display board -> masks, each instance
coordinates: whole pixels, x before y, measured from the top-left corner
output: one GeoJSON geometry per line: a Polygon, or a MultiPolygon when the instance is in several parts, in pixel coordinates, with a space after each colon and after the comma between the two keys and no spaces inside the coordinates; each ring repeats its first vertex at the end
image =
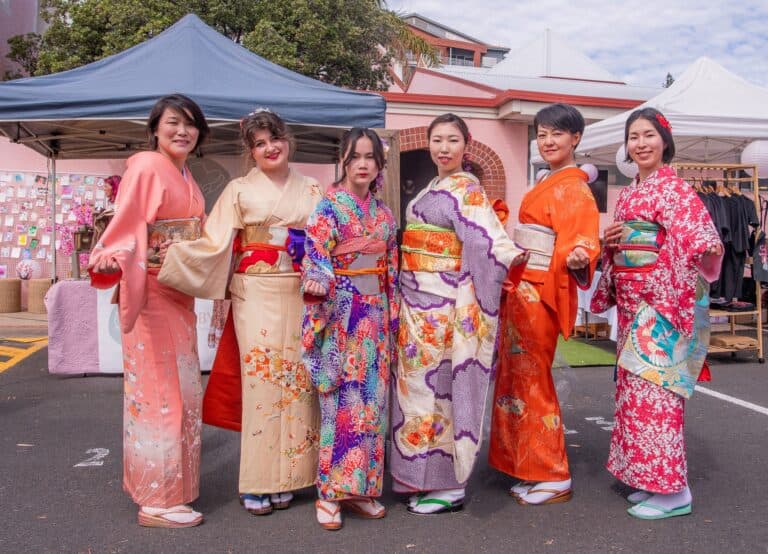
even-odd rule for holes
{"type": "Polygon", "coordinates": [[[104,188],[104,179],[108,175],[64,173],[56,175],[55,211],[48,175],[26,171],[0,171],[0,275],[16,278],[19,261],[30,259],[35,272],[34,277],[53,277],[53,249],[56,248],[57,272],[59,277],[66,278],[72,274],[71,254],[73,248],[72,231],[78,226],[78,221],[93,211],[105,208],[108,204],[104,188]],[[54,240],[54,225],[56,230],[54,240]]]}

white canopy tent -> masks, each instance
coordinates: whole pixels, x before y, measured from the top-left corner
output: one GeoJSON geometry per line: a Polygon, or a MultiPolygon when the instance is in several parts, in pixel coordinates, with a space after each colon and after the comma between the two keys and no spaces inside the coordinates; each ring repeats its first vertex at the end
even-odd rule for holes
{"type": "MultiPolygon", "coordinates": [[[[768,139],[768,89],[751,83],[732,73],[709,58],[703,57],[694,62],[670,87],[636,108],[652,107],[661,111],[671,123],[677,151],[675,161],[710,163],[738,163],[742,149],[755,139],[768,139]]],[[[577,152],[577,162],[599,165],[615,165],[617,149],[623,144],[625,123],[632,109],[587,126],[577,152]]],[[[534,140],[531,146],[531,163],[542,164],[534,140]]]]}

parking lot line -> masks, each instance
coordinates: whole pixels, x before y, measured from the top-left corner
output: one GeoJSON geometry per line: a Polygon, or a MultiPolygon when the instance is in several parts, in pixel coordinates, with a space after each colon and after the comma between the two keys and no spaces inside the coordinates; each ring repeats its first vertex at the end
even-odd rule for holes
{"type": "Polygon", "coordinates": [[[760,406],[744,400],[734,397],[697,385],[696,390],[702,393],[748,409],[768,416],[768,408],[760,406]]]}
{"type": "Polygon", "coordinates": [[[48,342],[47,337],[22,337],[0,338],[0,358],[3,358],[0,362],[0,373],[1,373],[12,367],[39,350],[47,346],[48,342]]]}

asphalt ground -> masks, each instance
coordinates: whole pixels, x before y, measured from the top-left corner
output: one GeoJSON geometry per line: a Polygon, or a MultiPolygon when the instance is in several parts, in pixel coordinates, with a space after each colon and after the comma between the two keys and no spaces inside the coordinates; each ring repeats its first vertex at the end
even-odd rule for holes
{"type": "MultiPolygon", "coordinates": [[[[686,429],[690,481],[694,498],[692,515],[661,521],[641,521],[626,515],[625,489],[604,469],[613,414],[612,368],[567,368],[554,370],[562,402],[575,494],[569,503],[536,507],[519,506],[506,493],[513,480],[489,468],[484,450],[469,485],[466,506],[462,512],[437,516],[417,516],[407,513],[400,496],[392,494],[388,478],[382,500],[390,511],[383,520],[366,520],[347,515],[342,531],[331,532],[321,529],[315,520],[312,488],[300,492],[290,509],[259,517],[248,515],[237,502],[238,434],[204,426],[200,498],[193,505],[205,514],[205,523],[197,528],[173,530],[140,528],[136,522],[136,507],[121,489],[121,376],[60,377],[47,374],[47,349],[41,349],[0,374],[0,552],[545,552],[690,552],[705,553],[768,552],[768,462],[768,414],[698,392],[688,404],[686,429]]],[[[759,406],[768,407],[768,367],[747,359],[714,358],[711,363],[715,380],[705,387],[759,406]]]]}

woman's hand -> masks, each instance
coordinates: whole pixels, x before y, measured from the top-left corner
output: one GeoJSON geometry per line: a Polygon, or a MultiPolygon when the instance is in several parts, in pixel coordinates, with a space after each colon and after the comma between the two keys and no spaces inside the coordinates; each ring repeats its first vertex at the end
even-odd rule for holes
{"type": "Polygon", "coordinates": [[[585,268],[589,265],[589,257],[587,252],[581,247],[576,246],[566,259],[566,265],[569,270],[577,270],[585,268]]]}
{"type": "Polygon", "coordinates": [[[167,254],[168,247],[176,241],[167,240],[160,244],[156,255],[157,255],[160,264],[162,265],[167,254]]]}
{"type": "Polygon", "coordinates": [[[120,271],[120,267],[117,261],[113,258],[105,258],[95,264],[90,264],[87,268],[95,273],[104,274],[111,274],[116,273],[120,271]]]}
{"type": "Polygon", "coordinates": [[[621,237],[622,231],[623,222],[614,222],[605,229],[603,237],[604,244],[607,246],[613,246],[618,243],[621,237]]]}
{"type": "Polygon", "coordinates": [[[314,296],[325,296],[327,293],[326,288],[318,282],[310,279],[305,282],[304,287],[304,292],[310,294],[314,296]]]}
{"type": "Polygon", "coordinates": [[[705,255],[712,255],[719,256],[723,254],[723,247],[722,243],[718,243],[718,244],[708,247],[704,254],[705,255]]]}
{"type": "Polygon", "coordinates": [[[530,254],[528,251],[524,251],[514,257],[511,262],[510,267],[518,266],[525,263],[529,260],[530,254]]]}

